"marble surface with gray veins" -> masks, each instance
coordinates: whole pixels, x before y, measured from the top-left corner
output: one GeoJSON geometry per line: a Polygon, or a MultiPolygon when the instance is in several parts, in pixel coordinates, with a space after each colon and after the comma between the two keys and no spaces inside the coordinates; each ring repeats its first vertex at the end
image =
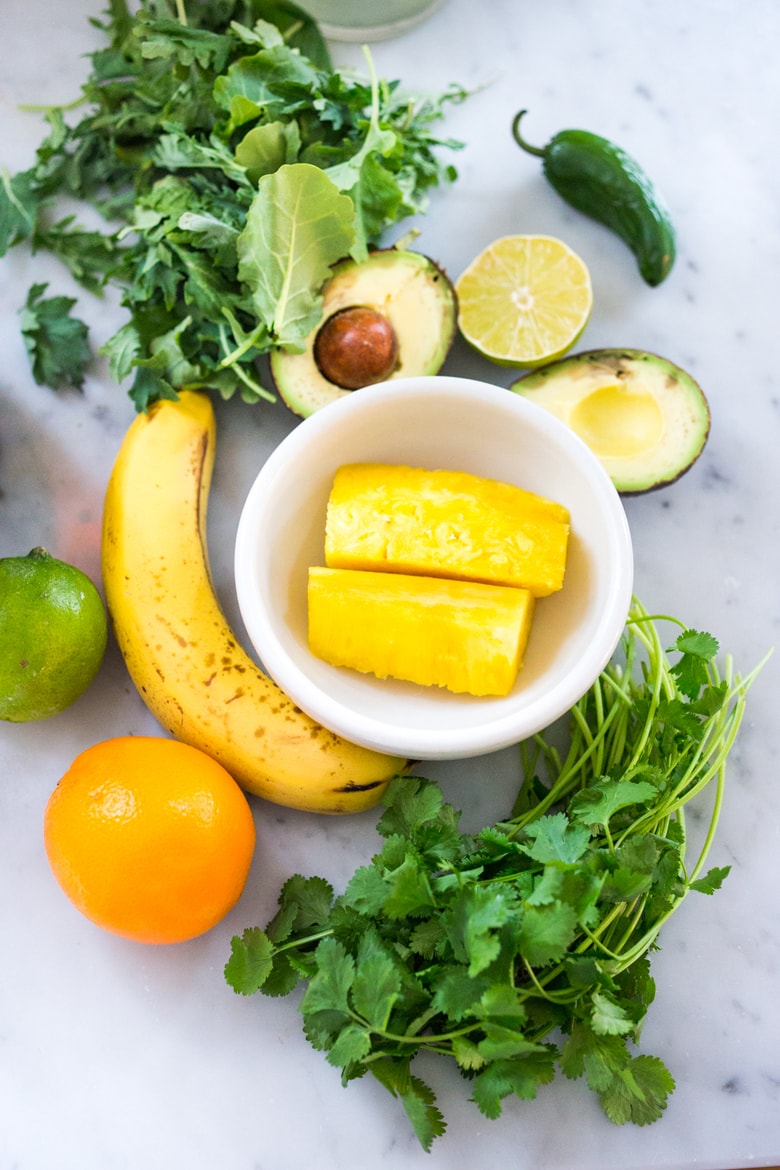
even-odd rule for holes
{"type": "MultiPolygon", "coordinates": [[[[450,1125],[427,1156],[419,1149],[398,1103],[368,1077],[342,1089],[338,1074],[302,1036],[296,999],[237,998],[222,975],[232,934],[271,917],[281,882],[293,871],[323,874],[339,888],[376,847],[373,813],[341,820],[255,804],[259,846],[246,894],[229,917],[205,937],[173,947],[142,947],[104,933],[79,916],[56,887],[43,852],[41,822],[46,799],[75,754],[114,733],[157,733],[112,643],[96,685],[69,711],[38,726],[5,724],[0,731],[0,1170],[368,1170],[472,1170],[495,1165],[520,1170],[716,1170],[780,1163],[780,807],[777,655],[756,683],[733,759],[711,864],[732,867],[715,897],[692,896],[665,930],[652,966],[658,986],[641,1047],[665,1060],[678,1084],[662,1120],[643,1129],[613,1126],[581,1083],[558,1079],[531,1102],[508,1101],[500,1119],[488,1122],[468,1100],[468,1086],[446,1064],[423,1064],[450,1125]]],[[[531,231],[561,236],[592,270],[595,309],[579,347],[630,346],[661,354],[683,366],[702,384],[712,407],[711,438],[699,462],[673,487],[625,500],[636,554],[636,591],[651,611],[671,613],[717,636],[740,670],[748,671],[780,637],[780,413],[776,347],[780,236],[777,131],[780,7],[772,0],[714,0],[554,0],[548,3],[447,1],[428,21],[397,39],[372,46],[377,73],[432,92],[458,81],[474,92],[447,116],[446,131],[467,144],[456,158],[458,182],[433,196],[416,245],[456,277],[483,247],[500,235],[531,231]],[[527,106],[526,135],[541,143],[563,127],[581,126],[613,139],[637,157],[665,194],[678,230],[679,256],[670,278],[657,289],[644,286],[628,248],[609,231],[566,207],[510,137],[512,115],[527,106]]],[[[104,361],[94,361],[81,395],[35,385],[20,337],[18,311],[32,282],[49,281],[51,293],[78,295],[96,347],[125,320],[116,299],[83,297],[55,263],[17,248],[0,266],[0,555],[22,554],[39,543],[98,578],[102,496],[114,455],[134,411],[124,389],[113,386],[104,361]]],[[[45,130],[41,115],[23,107],[71,101],[101,36],[87,21],[103,7],[95,0],[3,0],[0,10],[0,167],[11,173],[28,165],[45,130]]],[[[219,447],[209,530],[214,576],[226,610],[239,627],[231,575],[232,544],[243,497],[266,453],[297,423],[284,407],[218,403],[219,447]]],[[[515,751],[476,760],[426,766],[473,829],[504,813],[517,779],[515,751]]],[[[514,376],[455,343],[444,371],[507,385],[514,376]]],[[[335,61],[363,68],[360,46],[333,44],[335,61]]]]}

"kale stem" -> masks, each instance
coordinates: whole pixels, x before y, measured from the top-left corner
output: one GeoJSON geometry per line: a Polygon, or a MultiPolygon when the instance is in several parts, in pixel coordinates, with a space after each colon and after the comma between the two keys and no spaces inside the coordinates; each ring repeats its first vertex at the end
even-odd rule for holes
{"type": "MultiPolygon", "coordinates": [[[[222,325],[220,329],[220,338],[225,354],[219,365],[219,368],[235,367],[237,362],[257,344],[264,332],[265,326],[261,323],[250,333],[245,335],[238,345],[231,350],[228,349],[227,338],[222,325]]],[[[226,308],[222,310],[230,324],[234,334],[238,325],[233,316],[226,308]]]]}
{"type": "Polygon", "coordinates": [[[275,396],[247,374],[237,362],[232,367],[234,373],[256,396],[270,402],[276,402],[275,396]]]}

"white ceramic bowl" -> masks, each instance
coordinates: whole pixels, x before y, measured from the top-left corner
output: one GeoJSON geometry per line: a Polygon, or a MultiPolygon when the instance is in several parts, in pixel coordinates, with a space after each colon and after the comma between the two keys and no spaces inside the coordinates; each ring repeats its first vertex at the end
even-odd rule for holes
{"type": "Polygon", "coordinates": [[[456,377],[433,376],[395,380],[362,389],[329,405],[300,423],[275,449],[260,470],[242,510],[236,538],[235,573],[238,603],[248,634],[266,671],[309,716],[353,742],[412,760],[462,758],[491,752],[527,738],[557,720],[584,694],[608,662],[623,631],[634,585],[631,538],[621,499],[597,458],[574,433],[549,413],[504,388],[456,377]],[[464,471],[513,483],[564,504],[571,513],[571,535],[563,589],[538,602],[524,664],[512,693],[502,698],[476,698],[333,667],[310,654],[307,645],[307,574],[309,566],[323,564],[326,504],[336,469],[354,461],[375,461],[464,471]]]}

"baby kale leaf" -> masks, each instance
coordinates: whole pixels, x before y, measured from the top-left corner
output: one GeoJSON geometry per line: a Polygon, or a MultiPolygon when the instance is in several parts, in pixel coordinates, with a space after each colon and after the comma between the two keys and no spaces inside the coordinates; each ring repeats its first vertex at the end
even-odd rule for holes
{"type": "Polygon", "coordinates": [[[47,283],[32,285],[21,313],[21,327],[35,382],[57,389],[67,387],[82,388],[86,370],[91,358],[87,326],[70,313],[76,302],[74,298],[61,295],[46,297],[47,283]]]}

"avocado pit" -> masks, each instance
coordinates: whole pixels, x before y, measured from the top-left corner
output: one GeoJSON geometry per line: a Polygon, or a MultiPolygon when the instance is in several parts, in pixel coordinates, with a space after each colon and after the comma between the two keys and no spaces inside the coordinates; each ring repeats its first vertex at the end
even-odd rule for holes
{"type": "Polygon", "coordinates": [[[345,390],[355,390],[383,380],[392,372],[398,362],[399,346],[396,331],[387,317],[371,307],[358,305],[341,309],[326,319],[317,331],[314,343],[314,359],[321,374],[329,381],[345,390]]]}
{"type": "Polygon", "coordinates": [[[446,358],[456,332],[457,308],[454,286],[441,268],[425,254],[393,247],[370,252],[365,260],[346,259],[334,266],[322,289],[322,309],[319,320],[300,346],[274,349],[270,355],[270,373],[282,399],[295,414],[305,418],[336,400],[377,382],[437,374],[446,358]]]}

